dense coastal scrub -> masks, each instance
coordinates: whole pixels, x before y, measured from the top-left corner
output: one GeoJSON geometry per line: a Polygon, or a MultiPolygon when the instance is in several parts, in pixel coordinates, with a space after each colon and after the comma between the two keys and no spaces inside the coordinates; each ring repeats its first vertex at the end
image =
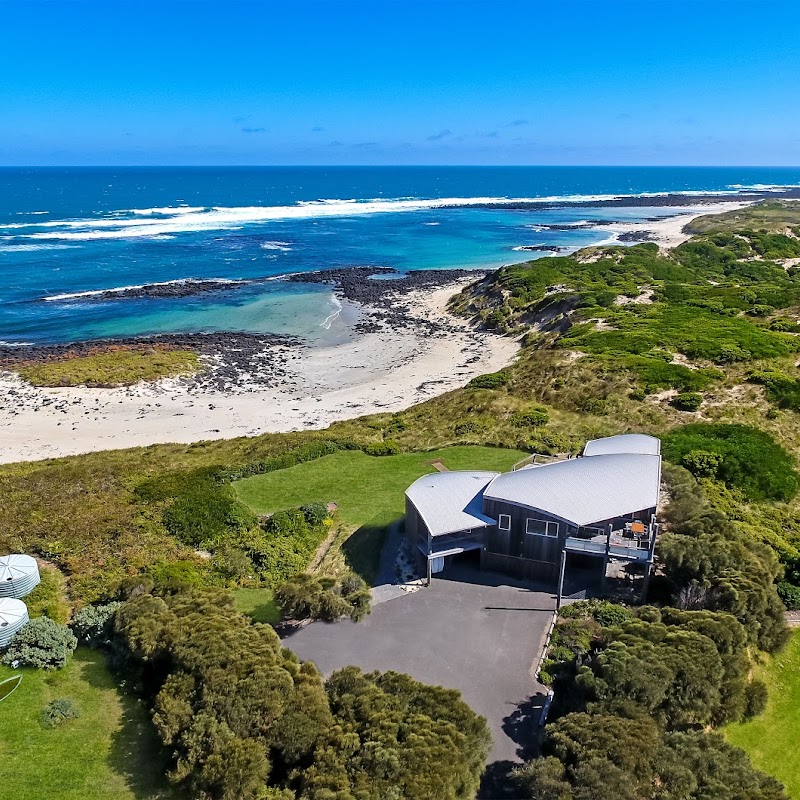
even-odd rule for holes
{"type": "MultiPolygon", "coordinates": [[[[794,393],[800,312],[800,278],[794,267],[800,211],[784,203],[740,215],[665,255],[653,245],[606,247],[504,268],[455,299],[454,308],[498,330],[525,336],[520,358],[505,369],[397,414],[382,414],[335,424],[326,430],[184,445],[160,445],[0,468],[0,549],[32,552],[58,569],[42,608],[74,608],[139,588],[141,596],[128,600],[116,620],[128,668],[160,676],[155,704],[161,741],[178,754],[171,773],[178,784],[219,794],[237,773],[254,792],[270,784],[321,799],[332,786],[356,787],[376,779],[365,757],[341,760],[354,735],[373,742],[372,718],[358,717],[350,690],[374,699],[402,727],[422,707],[433,746],[433,772],[456,798],[474,793],[484,744],[475,726],[452,773],[438,773],[438,761],[452,761],[453,733],[412,686],[409,703],[397,708],[385,697],[388,677],[350,674],[326,690],[311,667],[300,668],[277,649],[271,631],[235,614],[228,598],[210,601],[209,586],[269,592],[265,613],[273,614],[271,589],[307,568],[317,548],[326,541],[333,549],[317,570],[334,578],[349,568],[373,578],[385,526],[402,515],[402,489],[440,459],[452,468],[507,469],[526,453],[578,453],[589,438],[632,430],[662,436],[670,501],[664,512],[665,531],[658,553],[662,577],[652,583],[651,607],[633,611],[607,606],[561,623],[546,669],[557,687],[556,721],[547,727],[544,758],[521,771],[519,787],[531,797],[600,798],[602,786],[619,788],[614,797],[784,797],[779,785],[752,769],[743,754],[702,729],[742,718],[763,706],[762,685],[749,677],[750,655],[779,651],[787,636],[781,600],[800,589],[800,521],[796,464],[800,440],[794,393]],[[289,698],[308,689],[318,716],[291,729],[311,738],[276,755],[262,744],[277,735],[272,719],[251,736],[207,716],[191,689],[210,679],[216,654],[198,615],[211,604],[209,616],[231,642],[265,658],[289,698]],[[320,720],[342,732],[332,745],[314,737],[320,720]],[[780,221],[762,233],[759,214],[780,221]],[[191,633],[178,645],[176,630],[184,624],[191,633]],[[305,769],[312,751],[320,771],[305,769]],[[592,743],[580,738],[583,727],[594,733],[592,743]]],[[[425,771],[430,763],[417,750],[404,754],[393,784],[425,797],[426,786],[411,785],[411,767],[425,771]]]]}
{"type": "Polygon", "coordinates": [[[152,709],[157,735],[171,755],[170,781],[197,798],[306,798],[310,800],[365,797],[438,797],[448,800],[474,797],[491,740],[484,719],[473,713],[455,691],[426,686],[395,672],[364,674],[353,666],[336,672],[325,683],[313,663],[301,663],[281,642],[271,627],[255,623],[235,611],[231,597],[224,593],[181,592],[158,594],[131,592],[131,598],[116,611],[113,649],[118,663],[152,709]]]}
{"type": "Polygon", "coordinates": [[[168,377],[193,375],[202,369],[198,354],[192,351],[159,347],[137,348],[123,348],[119,347],[86,355],[77,355],[67,358],[16,365],[12,368],[28,383],[41,387],[68,387],[72,386],[107,387],[130,386],[142,381],[150,381],[168,377]]]}

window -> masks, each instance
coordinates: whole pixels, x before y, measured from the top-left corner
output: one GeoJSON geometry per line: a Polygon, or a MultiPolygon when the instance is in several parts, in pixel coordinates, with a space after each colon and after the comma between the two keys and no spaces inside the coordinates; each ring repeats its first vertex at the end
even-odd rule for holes
{"type": "Polygon", "coordinates": [[[504,514],[500,514],[498,522],[498,529],[501,531],[510,531],[511,527],[511,519],[510,515],[504,514]]]}
{"type": "Polygon", "coordinates": [[[526,519],[526,533],[533,535],[540,535],[552,537],[557,537],[559,530],[559,523],[531,518],[526,519]]]}

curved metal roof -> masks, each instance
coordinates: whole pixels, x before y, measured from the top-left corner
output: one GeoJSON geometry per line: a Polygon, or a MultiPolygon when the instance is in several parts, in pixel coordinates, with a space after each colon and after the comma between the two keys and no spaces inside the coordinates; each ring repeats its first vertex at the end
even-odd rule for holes
{"type": "Polygon", "coordinates": [[[23,627],[28,623],[29,617],[26,605],[22,601],[11,598],[0,598],[0,648],[7,647],[14,635],[23,627]]]}
{"type": "Polygon", "coordinates": [[[610,453],[546,464],[499,475],[484,490],[485,497],[540,511],[577,526],[588,525],[657,506],[659,494],[661,455],[634,453],[610,453]]]}
{"type": "Polygon", "coordinates": [[[40,577],[37,562],[31,556],[20,554],[12,554],[0,558],[0,597],[9,597],[20,598],[31,592],[40,581],[40,577]]]}
{"type": "Polygon", "coordinates": [[[642,434],[623,434],[588,441],[584,449],[584,456],[592,456],[606,454],[617,454],[621,453],[659,455],[661,448],[661,443],[658,438],[642,434]]]}
{"type": "Polygon", "coordinates": [[[463,471],[426,474],[413,483],[405,493],[417,510],[432,536],[448,534],[494,524],[494,520],[484,515],[482,509],[483,490],[500,473],[480,471],[473,472],[463,471]]]}

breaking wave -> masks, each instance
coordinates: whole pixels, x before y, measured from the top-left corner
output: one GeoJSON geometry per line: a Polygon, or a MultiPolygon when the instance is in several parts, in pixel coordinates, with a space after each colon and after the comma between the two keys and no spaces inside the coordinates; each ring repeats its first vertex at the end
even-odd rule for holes
{"type": "MultiPolygon", "coordinates": [[[[52,240],[71,241],[165,237],[172,234],[219,230],[235,230],[247,225],[282,220],[291,220],[421,211],[445,207],[498,206],[526,203],[535,204],[554,204],[588,203],[639,198],[656,198],[676,194],[687,196],[716,196],[727,199],[753,188],[743,186],[715,191],[660,192],[631,194],[590,194],[520,198],[498,197],[458,197],[427,199],[401,198],[392,199],[346,200],[330,199],[302,202],[289,206],[208,207],[190,206],[158,207],[115,211],[100,217],[68,220],[50,220],[42,222],[19,222],[0,225],[0,230],[14,229],[16,237],[29,240],[52,240]]],[[[279,249],[289,246],[284,241],[262,244],[267,249],[279,249]]],[[[790,187],[758,187],[777,192],[790,187]]]]}

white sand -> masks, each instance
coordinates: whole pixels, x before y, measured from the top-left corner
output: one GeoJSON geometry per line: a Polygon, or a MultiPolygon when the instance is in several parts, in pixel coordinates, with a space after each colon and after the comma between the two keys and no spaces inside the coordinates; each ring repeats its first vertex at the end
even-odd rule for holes
{"type": "MultiPolygon", "coordinates": [[[[445,310],[446,300],[472,279],[442,289],[407,295],[413,317],[443,321],[458,331],[435,334],[414,327],[360,335],[353,342],[328,348],[280,348],[287,376],[282,384],[269,389],[244,385],[231,392],[196,388],[179,378],[121,389],[41,389],[30,387],[13,374],[0,372],[0,463],[34,460],[95,451],[170,442],[189,442],[326,427],[335,421],[378,412],[393,412],[466,384],[475,375],[498,370],[512,361],[520,345],[511,339],[473,330],[465,321],[452,318],[445,310]]],[[[736,201],[694,205],[676,216],[655,222],[619,223],[607,228],[613,239],[622,231],[651,230],[662,249],[673,247],[690,238],[681,228],[697,216],[742,208],[751,203],[736,201]]]]}
{"type": "Polygon", "coordinates": [[[745,201],[737,200],[700,204],[693,206],[687,207],[678,214],[661,220],[635,223],[620,222],[604,227],[611,235],[607,243],[614,244],[618,235],[625,232],[648,231],[654,235],[652,241],[656,241],[662,251],[676,247],[690,238],[691,234],[683,233],[683,227],[696,217],[736,210],[752,205],[755,201],[745,201]]]}
{"type": "Polygon", "coordinates": [[[512,361],[518,349],[517,341],[472,329],[465,321],[454,318],[445,311],[446,300],[473,279],[438,290],[406,295],[413,317],[442,321],[458,330],[433,335],[417,327],[363,334],[347,344],[324,348],[288,347],[287,380],[276,388],[240,387],[236,394],[192,387],[179,378],[118,389],[65,388],[44,390],[30,386],[11,373],[0,373],[0,463],[40,459],[103,450],[170,442],[189,442],[325,427],[335,421],[378,412],[394,412],[465,384],[475,375],[498,370],[512,361]]]}

